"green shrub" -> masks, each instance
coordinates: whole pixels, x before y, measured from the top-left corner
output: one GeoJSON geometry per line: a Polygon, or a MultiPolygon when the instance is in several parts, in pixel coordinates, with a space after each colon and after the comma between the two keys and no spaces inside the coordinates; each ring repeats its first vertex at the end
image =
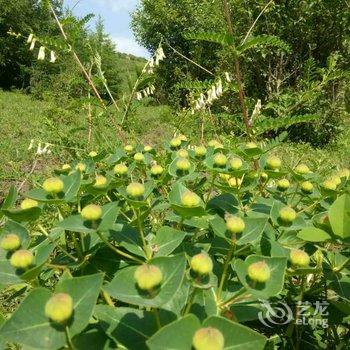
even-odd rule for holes
{"type": "Polygon", "coordinates": [[[2,221],[0,259],[0,290],[4,294],[23,299],[17,310],[8,310],[7,301],[1,306],[11,312],[5,318],[0,315],[0,343],[18,344],[26,348],[43,349],[109,349],[116,348],[139,349],[254,349],[301,347],[308,350],[310,344],[318,348],[345,347],[349,332],[346,323],[349,318],[349,253],[350,221],[349,170],[336,171],[325,179],[311,166],[289,166],[274,155],[269,146],[252,142],[227,149],[215,140],[206,144],[206,152],[198,154],[185,136],[176,136],[180,144],[168,141],[160,151],[140,145],[117,148],[112,154],[91,152],[88,156],[57,169],[50,180],[26,193],[24,197],[32,199],[29,206],[17,207],[17,192],[12,188],[1,208],[2,221]],[[190,167],[178,169],[179,154],[190,162],[190,167]],[[279,190],[278,182],[286,178],[290,185],[279,190]],[[307,180],[314,186],[306,192],[302,189],[307,180]],[[116,164],[126,164],[122,172],[115,172],[116,164]],[[165,171],[151,172],[156,163],[165,171]],[[287,318],[273,312],[281,311],[281,304],[287,318]],[[133,159],[136,153],[142,153],[144,158],[133,159]],[[305,306],[310,307],[309,316],[305,317],[305,306]],[[326,313],[318,306],[326,303],[326,313]],[[329,326],[333,332],[324,331],[329,326]]]}

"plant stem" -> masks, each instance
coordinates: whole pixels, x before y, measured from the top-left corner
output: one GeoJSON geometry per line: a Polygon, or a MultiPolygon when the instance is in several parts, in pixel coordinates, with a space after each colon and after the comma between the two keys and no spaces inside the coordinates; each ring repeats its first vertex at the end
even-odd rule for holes
{"type": "MultiPolygon", "coordinates": [[[[245,98],[245,94],[239,58],[235,51],[235,47],[233,45],[234,55],[235,75],[239,91],[239,97],[243,115],[243,121],[245,125],[248,138],[251,139],[251,125],[249,120],[248,111],[246,104],[245,98]]],[[[229,32],[232,37],[234,36],[233,26],[232,24],[230,7],[229,6],[228,0],[223,0],[224,6],[224,12],[227,22],[229,32]]]]}
{"type": "Polygon", "coordinates": [[[213,176],[210,186],[210,187],[207,197],[205,201],[206,206],[208,202],[209,202],[211,193],[214,187],[214,184],[217,177],[217,173],[216,172],[213,176]]]}
{"type": "Polygon", "coordinates": [[[141,260],[129,254],[124,252],[117,248],[113,245],[103,236],[101,232],[97,232],[98,235],[101,240],[112,250],[117,253],[117,254],[134,261],[138,263],[142,264],[145,263],[141,260]]]}
{"type": "Polygon", "coordinates": [[[39,224],[38,226],[40,230],[47,238],[51,243],[55,244],[58,249],[68,257],[74,261],[76,262],[79,260],[71,254],[66,250],[63,248],[53,240],[43,226],[39,224]]]}
{"type": "Polygon", "coordinates": [[[223,288],[227,275],[227,273],[230,261],[231,261],[235,247],[235,245],[232,241],[232,243],[229,250],[227,255],[226,258],[223,271],[220,282],[217,295],[217,300],[220,300],[221,295],[223,288]]]}
{"type": "Polygon", "coordinates": [[[193,289],[187,302],[186,309],[185,307],[184,314],[183,313],[184,317],[186,315],[189,313],[194,300],[195,295],[197,290],[194,286],[193,289]]]}
{"type": "Polygon", "coordinates": [[[245,287],[244,287],[240,290],[233,296],[227,300],[219,304],[220,307],[222,308],[226,308],[239,299],[239,297],[247,293],[247,291],[245,287]]]}
{"type": "Polygon", "coordinates": [[[70,335],[68,326],[65,327],[65,332],[67,344],[69,349],[71,350],[75,350],[74,344],[72,342],[70,335]]]}
{"type": "Polygon", "coordinates": [[[142,240],[143,248],[143,249],[146,255],[147,259],[147,260],[151,259],[151,253],[149,249],[145,238],[144,233],[142,226],[141,219],[140,211],[139,209],[134,211],[137,217],[137,222],[141,239],[142,240]]]}
{"type": "Polygon", "coordinates": [[[157,308],[155,308],[153,309],[157,325],[158,329],[161,329],[162,325],[161,324],[159,312],[157,308]]]}
{"type": "Polygon", "coordinates": [[[106,291],[102,290],[102,292],[101,293],[104,299],[109,306],[113,306],[113,307],[115,306],[110,296],[106,291]]]}
{"type": "MultiPolygon", "coordinates": [[[[91,87],[95,95],[104,109],[106,110],[107,109],[104,102],[101,97],[96,87],[85,68],[80,59],[74,50],[72,48],[72,51],[74,58],[79,66],[84,76],[91,87]]],[[[70,47],[66,33],[54,9],[51,3],[50,5],[50,9],[59,28],[64,39],[70,47]]]]}
{"type": "Polygon", "coordinates": [[[333,269],[333,271],[338,273],[342,271],[343,269],[347,267],[347,266],[350,262],[350,258],[347,259],[347,260],[338,267],[333,269]]]}

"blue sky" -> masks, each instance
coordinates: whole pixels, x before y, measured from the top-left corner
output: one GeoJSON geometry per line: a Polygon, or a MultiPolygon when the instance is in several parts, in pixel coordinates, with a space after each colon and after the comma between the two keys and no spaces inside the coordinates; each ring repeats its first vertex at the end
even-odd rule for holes
{"type": "MultiPolygon", "coordinates": [[[[131,21],[130,14],[136,7],[140,0],[65,0],[64,3],[66,7],[72,8],[77,3],[73,11],[75,15],[82,17],[89,13],[94,13],[96,16],[101,15],[104,21],[106,29],[117,46],[118,51],[132,54],[138,56],[146,57],[149,56],[146,50],[136,43],[136,41],[130,28],[130,23],[131,21]]],[[[93,26],[94,20],[89,23],[93,26]]]]}

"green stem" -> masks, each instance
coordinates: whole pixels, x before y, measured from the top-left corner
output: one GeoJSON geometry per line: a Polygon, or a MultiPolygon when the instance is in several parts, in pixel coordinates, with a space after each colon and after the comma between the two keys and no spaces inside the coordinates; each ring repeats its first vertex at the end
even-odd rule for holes
{"type": "Polygon", "coordinates": [[[227,300],[219,304],[220,307],[222,308],[226,308],[236,301],[239,297],[247,293],[248,292],[244,286],[243,288],[238,291],[237,293],[227,300]]]}
{"type": "Polygon", "coordinates": [[[227,275],[229,264],[232,258],[235,247],[235,245],[236,244],[232,243],[228,252],[225,262],[223,271],[220,282],[217,295],[217,299],[220,300],[221,295],[223,288],[227,275]]]}
{"type": "Polygon", "coordinates": [[[216,172],[213,176],[212,180],[210,184],[210,188],[206,199],[205,202],[206,206],[208,202],[209,202],[211,193],[214,187],[214,183],[217,177],[217,173],[216,172]]]}
{"type": "Polygon", "coordinates": [[[155,308],[153,309],[157,325],[158,329],[161,329],[162,327],[160,319],[160,317],[158,309],[155,308]]]}
{"type": "Polygon", "coordinates": [[[151,252],[148,246],[145,238],[141,220],[140,210],[136,210],[135,213],[137,217],[137,222],[141,239],[142,240],[143,248],[144,251],[148,260],[150,260],[152,256],[151,257],[151,252]]]}
{"type": "Polygon", "coordinates": [[[113,245],[103,236],[101,232],[97,232],[98,235],[101,240],[112,250],[117,253],[117,254],[134,261],[138,263],[142,264],[145,263],[141,260],[129,254],[124,252],[117,248],[113,245]]]}
{"type": "Polygon", "coordinates": [[[197,290],[194,286],[193,289],[189,298],[187,302],[186,309],[185,307],[184,314],[183,313],[184,317],[186,315],[189,313],[194,300],[195,295],[197,290]]]}
{"type": "Polygon", "coordinates": [[[75,350],[74,344],[72,342],[70,335],[68,326],[65,327],[65,332],[67,344],[69,349],[71,350],[75,350]]]}
{"type": "Polygon", "coordinates": [[[41,231],[47,238],[51,243],[55,244],[58,249],[68,257],[74,261],[76,262],[79,260],[76,258],[63,248],[52,239],[49,234],[45,229],[44,227],[39,224],[38,226],[41,231]]]}
{"type": "Polygon", "coordinates": [[[343,269],[347,267],[347,266],[350,262],[350,258],[347,259],[347,260],[338,267],[333,269],[334,272],[338,273],[342,271],[343,269]]]}

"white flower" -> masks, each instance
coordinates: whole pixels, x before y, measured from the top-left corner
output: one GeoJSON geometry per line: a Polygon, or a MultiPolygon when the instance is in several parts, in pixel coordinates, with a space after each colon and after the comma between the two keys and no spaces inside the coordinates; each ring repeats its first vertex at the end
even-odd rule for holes
{"type": "Polygon", "coordinates": [[[227,82],[231,82],[232,80],[230,74],[227,72],[225,72],[225,78],[227,82]]]}
{"type": "Polygon", "coordinates": [[[29,146],[27,150],[31,150],[33,148],[34,144],[34,139],[31,139],[29,146]]]}
{"type": "Polygon", "coordinates": [[[50,54],[50,63],[55,63],[57,59],[56,55],[54,51],[51,51],[50,54]]]}
{"type": "Polygon", "coordinates": [[[45,58],[45,47],[43,46],[41,46],[39,50],[39,51],[37,59],[40,60],[44,60],[45,58]]]}
{"type": "Polygon", "coordinates": [[[138,92],[137,91],[136,96],[137,100],[141,100],[142,98],[142,93],[138,92]]]}
{"type": "Polygon", "coordinates": [[[216,87],[216,92],[217,96],[221,96],[223,92],[223,89],[222,80],[220,79],[217,84],[216,87]]]}
{"type": "Polygon", "coordinates": [[[34,34],[32,32],[28,37],[27,42],[28,44],[32,42],[34,38],[34,34]]]}
{"type": "Polygon", "coordinates": [[[29,49],[31,51],[33,51],[35,47],[36,41],[35,37],[31,42],[31,45],[29,49]]]}

